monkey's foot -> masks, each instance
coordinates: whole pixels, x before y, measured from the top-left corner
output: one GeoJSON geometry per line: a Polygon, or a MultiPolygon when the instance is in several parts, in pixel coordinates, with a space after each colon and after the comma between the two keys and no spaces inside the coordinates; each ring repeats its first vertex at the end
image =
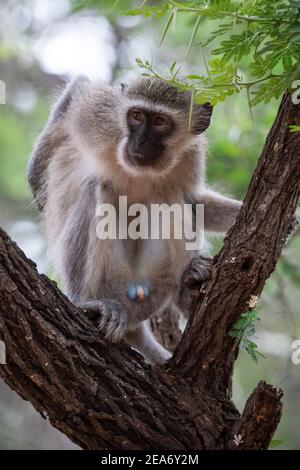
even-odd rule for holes
{"type": "Polygon", "coordinates": [[[212,259],[201,256],[196,256],[198,257],[193,258],[188,266],[184,272],[182,276],[178,299],[178,305],[184,315],[187,317],[190,315],[191,309],[193,302],[199,295],[199,290],[202,286],[203,282],[210,277],[211,273],[212,259]]]}
{"type": "Polygon", "coordinates": [[[164,363],[172,357],[172,353],[164,348],[161,349],[163,350],[158,351],[150,357],[148,358],[148,362],[151,364],[162,364],[164,363]]]}
{"type": "Polygon", "coordinates": [[[100,330],[104,333],[106,339],[108,339],[113,342],[118,342],[123,336],[127,326],[128,322],[128,317],[126,309],[122,304],[116,301],[108,299],[96,301],[89,301],[80,306],[87,311],[87,314],[91,317],[96,320],[100,330]]]}
{"type": "Polygon", "coordinates": [[[211,275],[212,263],[212,259],[199,255],[191,260],[190,264],[184,272],[182,278],[182,284],[190,289],[200,288],[203,282],[208,279],[211,275]]]}

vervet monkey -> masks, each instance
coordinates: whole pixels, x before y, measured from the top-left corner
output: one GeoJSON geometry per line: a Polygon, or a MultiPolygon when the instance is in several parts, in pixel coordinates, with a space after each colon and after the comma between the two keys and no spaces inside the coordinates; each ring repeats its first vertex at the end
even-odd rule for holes
{"type": "Polygon", "coordinates": [[[87,311],[99,314],[99,327],[112,342],[123,338],[143,354],[147,361],[154,363],[164,362],[171,354],[158,343],[151,332],[148,320],[154,313],[163,312],[168,306],[175,305],[186,313],[185,284],[190,275],[200,282],[209,275],[210,261],[201,254],[185,249],[185,240],[165,239],[113,239],[100,240],[97,236],[97,207],[104,203],[112,203],[118,212],[118,196],[127,196],[128,204],[141,203],[148,207],[152,204],[204,204],[205,230],[225,233],[233,223],[240,208],[240,202],[223,196],[209,189],[205,181],[205,139],[202,134],[210,124],[212,108],[209,104],[193,106],[190,120],[191,96],[189,92],[180,92],[173,86],[161,80],[142,77],[125,86],[111,85],[79,77],[68,86],[56,103],[44,130],[38,140],[28,166],[28,178],[37,204],[43,217],[51,260],[69,298],[87,311]],[[138,301],[129,285],[145,296],[142,301],[138,301]]]}

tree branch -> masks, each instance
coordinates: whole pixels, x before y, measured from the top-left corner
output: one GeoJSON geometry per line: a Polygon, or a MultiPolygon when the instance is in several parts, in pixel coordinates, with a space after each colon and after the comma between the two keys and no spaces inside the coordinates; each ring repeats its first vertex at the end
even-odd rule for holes
{"type": "Polygon", "coordinates": [[[300,170],[300,134],[289,134],[288,124],[300,124],[300,107],[294,106],[287,94],[283,100],[254,175],[242,209],[235,225],[226,237],[223,249],[214,262],[212,279],[204,286],[186,331],[170,363],[165,367],[151,367],[144,362],[141,356],[124,343],[113,345],[104,340],[93,323],[60,292],[46,276],[38,274],[35,267],[0,228],[0,339],[5,342],[7,353],[7,364],[0,367],[0,375],[10,387],[27,400],[56,427],[85,449],[198,449],[221,449],[232,447],[239,435],[247,448],[266,448],[279,419],[281,406],[279,402],[282,392],[261,384],[250,398],[241,419],[228,394],[232,369],[239,342],[227,335],[241,314],[249,308],[249,300],[260,293],[267,278],[273,270],[291,225],[299,194],[300,170]]]}
{"type": "Polygon", "coordinates": [[[7,364],[0,367],[0,377],[25,400],[29,400],[40,413],[81,447],[88,449],[113,449],[117,450],[132,449],[190,449],[223,448],[226,444],[225,437],[239,414],[232,404],[226,399],[216,398],[201,387],[193,387],[168,373],[164,367],[151,367],[144,362],[141,356],[124,343],[117,345],[106,342],[88,318],[66,298],[46,276],[37,274],[34,263],[29,261],[7,234],[0,229],[0,339],[5,342],[7,354],[7,364]]]}
{"type": "Polygon", "coordinates": [[[181,331],[179,327],[179,313],[170,307],[169,309],[163,312],[163,314],[155,315],[150,319],[151,327],[158,341],[166,348],[171,351],[174,351],[180,340],[182,336],[181,331]]]}
{"type": "Polygon", "coordinates": [[[282,400],[283,392],[261,381],[250,396],[247,401],[242,415],[233,428],[233,433],[229,445],[229,449],[248,450],[256,450],[267,449],[274,433],[280,420],[282,411],[282,400]]]}
{"type": "Polygon", "coordinates": [[[239,339],[228,336],[234,325],[240,318],[242,313],[247,311],[261,293],[266,280],[273,271],[292,226],[300,190],[300,133],[290,133],[289,125],[300,125],[300,106],[292,103],[290,95],[286,94],[283,98],[275,121],[269,133],[242,207],[235,224],[228,233],[225,239],[223,248],[218,256],[214,258],[212,277],[202,288],[200,297],[181,341],[175,352],[171,361],[172,370],[188,380],[195,380],[215,390],[221,390],[230,394],[232,370],[239,346],[239,339]]]}

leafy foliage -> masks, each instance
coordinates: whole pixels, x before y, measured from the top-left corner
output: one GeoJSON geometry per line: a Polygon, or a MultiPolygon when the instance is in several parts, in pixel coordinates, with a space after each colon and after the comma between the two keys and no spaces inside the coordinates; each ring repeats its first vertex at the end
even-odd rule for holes
{"type": "Polygon", "coordinates": [[[276,439],[272,439],[269,445],[269,449],[273,449],[278,447],[282,445],[284,441],[276,439]]]}
{"type": "Polygon", "coordinates": [[[210,101],[213,105],[224,100],[231,95],[246,89],[249,107],[251,107],[261,102],[268,103],[271,99],[280,97],[286,90],[291,88],[293,82],[300,77],[300,0],[279,1],[267,0],[248,0],[241,2],[234,0],[219,0],[183,2],[171,0],[158,2],[153,6],[144,1],[141,8],[127,11],[128,15],[139,15],[160,17],[164,15],[169,15],[162,33],[162,40],[164,40],[172,23],[174,23],[178,14],[187,14],[192,15],[194,24],[188,46],[188,53],[193,46],[201,49],[201,53],[206,46],[212,47],[211,54],[213,58],[205,63],[207,72],[206,76],[194,74],[179,80],[174,72],[176,64],[170,67],[169,77],[164,77],[158,74],[149,62],[139,59],[138,63],[144,71],[144,75],[156,76],[173,83],[183,89],[189,89],[193,91],[196,102],[210,101]],[[200,37],[199,42],[195,44],[200,30],[200,25],[203,20],[213,22],[213,31],[206,37],[200,37]],[[222,39],[217,48],[213,48],[214,41],[222,39]]]}
{"type": "Polygon", "coordinates": [[[235,324],[232,330],[229,334],[230,336],[238,338],[241,340],[241,349],[244,349],[249,355],[253,361],[257,363],[259,356],[264,358],[263,354],[258,351],[257,344],[250,338],[254,338],[255,334],[255,325],[256,321],[260,320],[255,310],[242,314],[240,319],[235,324]]]}

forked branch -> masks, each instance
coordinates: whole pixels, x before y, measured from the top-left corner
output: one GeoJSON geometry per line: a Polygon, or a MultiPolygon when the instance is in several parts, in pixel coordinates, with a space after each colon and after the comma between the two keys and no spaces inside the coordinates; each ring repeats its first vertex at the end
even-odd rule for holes
{"type": "MultiPolygon", "coordinates": [[[[174,357],[166,367],[149,367],[139,355],[124,344],[116,345],[110,344],[101,337],[96,327],[59,290],[46,276],[38,274],[34,264],[30,262],[4,231],[0,229],[0,339],[5,342],[7,353],[7,364],[0,367],[0,375],[10,387],[27,400],[56,427],[85,449],[187,449],[266,448],[280,418],[282,393],[265,384],[260,384],[249,400],[241,418],[228,396],[233,363],[237,353],[238,341],[228,335],[233,325],[260,293],[266,280],[274,268],[291,226],[299,194],[300,178],[300,134],[291,134],[287,126],[300,123],[300,107],[292,104],[287,94],[282,101],[277,118],[271,130],[236,223],[227,235],[223,249],[215,260],[212,279],[205,285],[183,338],[176,349],[174,357]]],[[[180,335],[176,329],[176,336],[169,336],[164,328],[161,338],[172,347],[180,335]]],[[[171,329],[174,325],[174,316],[168,319],[171,329]]],[[[157,321],[154,328],[161,329],[157,321]]]]}

